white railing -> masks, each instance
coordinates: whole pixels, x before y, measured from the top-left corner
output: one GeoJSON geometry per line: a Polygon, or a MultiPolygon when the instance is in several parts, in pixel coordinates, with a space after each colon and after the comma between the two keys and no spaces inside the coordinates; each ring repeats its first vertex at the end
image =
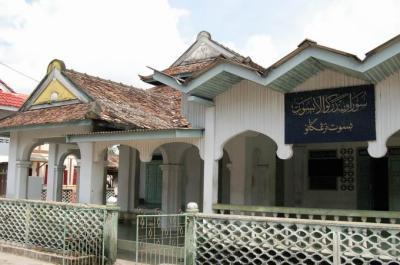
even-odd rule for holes
{"type": "Polygon", "coordinates": [[[276,207],[256,206],[221,204],[213,204],[213,209],[216,213],[223,214],[248,215],[253,216],[278,217],[300,219],[317,220],[331,220],[338,221],[357,222],[380,223],[400,224],[400,212],[396,211],[380,211],[358,210],[334,209],[303,208],[287,207],[276,207]]]}

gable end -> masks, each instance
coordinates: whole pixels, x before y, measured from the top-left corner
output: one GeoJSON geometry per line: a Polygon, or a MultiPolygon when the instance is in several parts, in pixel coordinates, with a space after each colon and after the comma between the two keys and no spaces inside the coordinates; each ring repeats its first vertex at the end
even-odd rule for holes
{"type": "Polygon", "coordinates": [[[44,79],[35,90],[24,104],[21,109],[23,111],[31,109],[37,109],[79,103],[87,103],[91,101],[91,98],[74,84],[66,77],[62,73],[58,68],[54,68],[44,79]]]}

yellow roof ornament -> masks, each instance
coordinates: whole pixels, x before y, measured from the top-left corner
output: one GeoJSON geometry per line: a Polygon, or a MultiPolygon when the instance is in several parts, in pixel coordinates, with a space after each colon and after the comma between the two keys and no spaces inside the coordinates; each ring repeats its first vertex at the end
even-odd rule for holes
{"type": "Polygon", "coordinates": [[[59,69],[57,70],[62,71],[66,69],[65,64],[62,60],[57,59],[53,59],[49,64],[47,70],[47,74],[48,74],[55,69],[59,69]]]}

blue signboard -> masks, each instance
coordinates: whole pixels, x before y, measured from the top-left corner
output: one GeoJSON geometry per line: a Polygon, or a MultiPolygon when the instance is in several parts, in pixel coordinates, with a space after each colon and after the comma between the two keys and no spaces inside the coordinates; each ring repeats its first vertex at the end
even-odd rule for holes
{"type": "Polygon", "coordinates": [[[335,142],[364,141],[376,139],[375,120],[375,94],[373,85],[364,85],[360,86],[337,88],[285,94],[285,143],[289,144],[304,143],[335,142]]]}

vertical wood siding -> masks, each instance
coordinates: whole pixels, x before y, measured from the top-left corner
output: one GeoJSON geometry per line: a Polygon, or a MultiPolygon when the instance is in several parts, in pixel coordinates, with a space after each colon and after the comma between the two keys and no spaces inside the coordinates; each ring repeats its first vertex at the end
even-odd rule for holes
{"type": "Polygon", "coordinates": [[[274,140],[278,147],[277,155],[283,159],[291,157],[291,147],[284,144],[284,94],[265,87],[261,86],[249,81],[243,81],[234,86],[229,90],[217,96],[215,100],[216,104],[216,151],[216,159],[222,158],[222,150],[225,143],[231,138],[240,133],[247,131],[253,131],[262,133],[274,140]]]}
{"type": "Polygon", "coordinates": [[[188,119],[193,128],[204,128],[205,126],[205,106],[194,102],[188,102],[187,100],[187,96],[183,94],[182,99],[182,112],[184,116],[188,119]]]}
{"type": "Polygon", "coordinates": [[[386,143],[393,134],[400,130],[400,71],[398,71],[377,84],[375,89],[376,93],[376,128],[377,140],[369,143],[368,151],[372,157],[381,157],[385,155],[387,150],[386,143]]]}
{"type": "Polygon", "coordinates": [[[327,69],[310,78],[303,83],[296,87],[292,92],[306,91],[320,89],[334,88],[336,87],[353,86],[367,84],[369,83],[364,80],[358,79],[354,77],[343,74],[332,70],[327,69]]]}
{"type": "MultiPolygon", "coordinates": [[[[277,154],[280,158],[285,159],[290,158],[292,154],[291,145],[284,145],[284,94],[262,86],[249,81],[242,81],[227,91],[217,96],[215,100],[216,106],[216,132],[215,136],[216,142],[215,159],[221,158],[223,145],[232,137],[244,131],[254,131],[262,133],[274,140],[278,146],[277,154]]],[[[378,157],[383,157],[386,153],[386,143],[390,136],[400,129],[400,70],[382,81],[375,85],[376,97],[376,120],[377,140],[369,142],[368,150],[371,156],[378,157]]],[[[325,70],[312,77],[294,89],[294,91],[302,91],[367,84],[367,81],[358,79],[332,70],[325,70]]]]}

